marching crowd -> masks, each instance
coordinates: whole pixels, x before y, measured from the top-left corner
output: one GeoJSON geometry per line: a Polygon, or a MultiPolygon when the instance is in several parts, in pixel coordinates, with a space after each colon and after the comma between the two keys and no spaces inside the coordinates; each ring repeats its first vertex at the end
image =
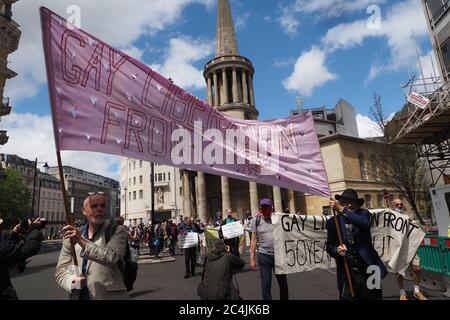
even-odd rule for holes
{"type": "MultiPolygon", "coordinates": [[[[137,261],[142,247],[149,247],[150,255],[160,260],[165,251],[171,256],[185,254],[185,279],[194,276],[198,257],[203,256],[202,280],[197,291],[200,298],[207,300],[240,300],[239,288],[233,284],[234,274],[242,270],[246,264],[240,255],[250,253],[249,268],[253,270],[259,269],[262,298],[271,301],[272,275],[275,271],[274,244],[272,219],[273,203],[268,198],[261,199],[259,211],[253,215],[248,210],[245,219],[240,220],[244,230],[244,237],[227,238],[221,229],[226,225],[238,221],[230,208],[224,217],[219,211],[214,220],[202,221],[187,216],[178,224],[170,220],[155,221],[146,225],[125,226],[123,218],[119,217],[112,221],[106,220],[106,197],[101,193],[92,192],[86,198],[83,205],[83,213],[88,221],[81,229],[71,225],[63,227],[64,240],[55,272],[56,284],[68,293],[71,299],[82,300],[105,299],[128,299],[137,275],[137,261]],[[201,238],[198,246],[183,248],[177,244],[181,236],[193,232],[201,238]],[[205,250],[205,231],[207,227],[217,229],[219,238],[210,250],[205,250]]],[[[348,189],[330,201],[330,206],[337,215],[327,220],[327,253],[336,260],[337,287],[340,300],[382,300],[382,287],[372,288],[367,285],[367,270],[369,266],[378,266],[382,278],[386,277],[387,271],[372,243],[370,227],[370,212],[362,207],[364,203],[353,189],[348,189]]],[[[9,271],[39,251],[43,239],[39,219],[30,220],[28,228],[18,225],[8,235],[0,237],[0,300],[18,298],[10,280],[9,271]]],[[[411,262],[414,275],[414,299],[427,300],[420,288],[420,261],[417,254],[411,262]]],[[[282,301],[289,298],[287,275],[275,274],[282,301]]],[[[407,300],[402,275],[397,275],[400,292],[400,300],[407,300]]],[[[403,200],[395,199],[391,208],[402,214],[403,200]]],[[[0,231],[4,222],[0,218],[0,231]]]]}

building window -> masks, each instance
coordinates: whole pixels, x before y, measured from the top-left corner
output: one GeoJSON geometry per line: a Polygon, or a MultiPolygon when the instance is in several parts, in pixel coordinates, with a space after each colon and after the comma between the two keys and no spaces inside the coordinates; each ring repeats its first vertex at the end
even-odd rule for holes
{"type": "Polygon", "coordinates": [[[131,185],[131,178],[129,178],[129,185],[131,185]]]}
{"type": "Polygon", "coordinates": [[[179,190],[179,195],[182,196],[182,187],[180,187],[179,190]]]}
{"type": "Polygon", "coordinates": [[[372,195],[366,194],[365,197],[365,205],[368,209],[372,209],[371,196],[372,195]]]}
{"type": "Polygon", "coordinates": [[[154,175],[154,181],[158,181],[157,177],[158,177],[156,173],[154,175]]]}
{"type": "Polygon", "coordinates": [[[170,172],[168,172],[168,181],[170,181],[170,172]]]}
{"type": "Polygon", "coordinates": [[[441,50],[443,58],[444,65],[446,70],[445,71],[447,74],[450,73],[450,38],[441,46],[441,50]]]}
{"type": "Polygon", "coordinates": [[[158,181],[164,181],[162,179],[162,175],[160,172],[158,175],[158,181]]]}
{"type": "Polygon", "coordinates": [[[129,201],[131,201],[131,192],[129,192],[129,201]]]}
{"type": "Polygon", "coordinates": [[[136,161],[133,161],[133,170],[137,169],[136,168],[136,161]]]}
{"type": "Polygon", "coordinates": [[[377,204],[378,208],[383,208],[383,196],[379,194],[378,196],[377,194],[377,204]]]}
{"type": "Polygon", "coordinates": [[[374,180],[379,180],[379,175],[377,163],[376,158],[373,154],[370,161],[371,163],[372,176],[374,180]]]}
{"type": "Polygon", "coordinates": [[[163,173],[163,181],[166,181],[165,177],[165,173],[163,173]]]}
{"type": "Polygon", "coordinates": [[[129,171],[131,171],[131,163],[129,163],[129,171]]]}
{"type": "Polygon", "coordinates": [[[367,180],[367,175],[364,156],[361,152],[358,156],[360,169],[361,175],[361,179],[363,180],[367,180]]]}
{"type": "Polygon", "coordinates": [[[133,177],[133,184],[136,185],[136,177],[133,177]]]}
{"type": "Polygon", "coordinates": [[[143,199],[143,190],[139,190],[139,199],[143,199]]]}
{"type": "Polygon", "coordinates": [[[139,177],[139,183],[142,184],[143,182],[143,177],[141,174],[139,177]]]}
{"type": "Polygon", "coordinates": [[[136,191],[133,191],[133,200],[136,200],[136,191]]]}

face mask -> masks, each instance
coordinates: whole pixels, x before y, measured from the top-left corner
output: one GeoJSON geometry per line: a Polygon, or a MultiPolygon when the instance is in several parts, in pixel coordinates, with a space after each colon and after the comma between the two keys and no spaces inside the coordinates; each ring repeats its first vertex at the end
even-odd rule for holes
{"type": "Polygon", "coordinates": [[[403,213],[403,209],[401,208],[397,208],[399,207],[395,208],[394,207],[394,211],[395,211],[401,214],[403,213]]]}

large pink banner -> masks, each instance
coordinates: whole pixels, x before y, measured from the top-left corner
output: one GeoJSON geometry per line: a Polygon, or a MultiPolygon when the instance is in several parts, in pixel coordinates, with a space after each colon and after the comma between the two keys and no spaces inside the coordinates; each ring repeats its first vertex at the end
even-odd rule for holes
{"type": "Polygon", "coordinates": [[[293,117],[268,121],[242,120],[227,117],[210,106],[205,102],[185,91],[144,64],[121,52],[89,34],[69,24],[64,19],[45,8],[41,8],[41,19],[49,89],[51,100],[55,140],[60,150],[80,150],[107,153],[233,178],[282,187],[301,192],[329,197],[330,193],[319,144],[311,113],[304,113],[293,117]]]}

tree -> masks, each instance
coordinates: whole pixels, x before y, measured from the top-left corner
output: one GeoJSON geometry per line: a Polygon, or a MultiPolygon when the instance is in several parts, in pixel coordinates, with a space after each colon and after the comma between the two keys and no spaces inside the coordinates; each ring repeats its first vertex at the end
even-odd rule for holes
{"type": "Polygon", "coordinates": [[[4,221],[6,228],[11,228],[21,220],[28,217],[31,209],[30,203],[31,201],[31,193],[24,183],[21,174],[17,171],[7,168],[5,171],[5,179],[0,184],[0,216],[4,221]]]}
{"type": "Polygon", "coordinates": [[[388,118],[382,105],[380,96],[374,93],[374,103],[370,109],[370,116],[372,120],[376,122],[378,131],[382,134],[381,141],[383,142],[379,147],[376,158],[377,166],[377,171],[372,174],[377,177],[384,183],[392,187],[402,195],[410,204],[414,212],[414,214],[421,224],[425,224],[419,212],[417,205],[418,195],[423,192],[423,186],[425,167],[425,163],[418,155],[414,146],[406,145],[394,145],[392,143],[397,133],[400,128],[396,124],[398,119],[402,117],[402,113],[396,114],[392,120],[388,118]]]}

